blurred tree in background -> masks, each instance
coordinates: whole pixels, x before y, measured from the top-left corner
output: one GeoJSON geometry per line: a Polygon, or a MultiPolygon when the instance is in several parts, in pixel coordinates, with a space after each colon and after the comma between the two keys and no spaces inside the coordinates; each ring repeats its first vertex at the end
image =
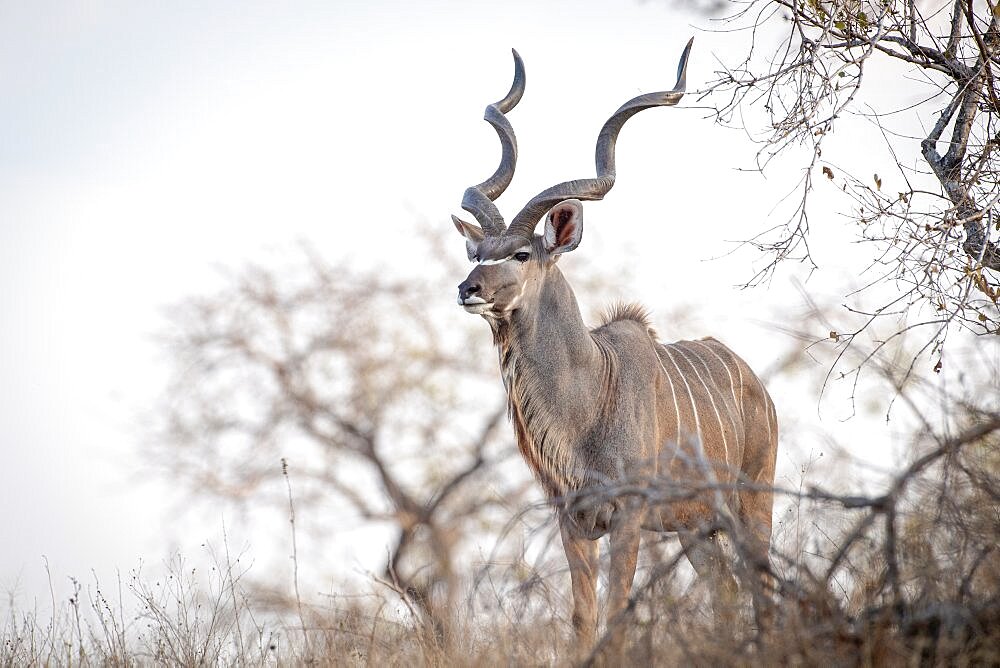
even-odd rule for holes
{"type": "MultiPolygon", "coordinates": [[[[155,444],[155,460],[173,477],[204,499],[213,497],[247,505],[287,506],[289,500],[275,495],[287,460],[295,504],[316,532],[335,537],[360,524],[390,529],[393,534],[384,565],[372,572],[433,626],[442,626],[455,609],[468,562],[483,536],[498,536],[502,527],[539,493],[518,455],[506,417],[506,398],[496,370],[496,356],[482,322],[458,310],[451,297],[462,269],[453,263],[458,254],[442,250],[440,230],[423,238],[435,262],[419,275],[396,276],[383,270],[362,271],[328,264],[307,246],[285,267],[252,265],[231,275],[218,293],[194,298],[174,308],[165,342],[174,361],[163,424],[155,444]]],[[[618,284],[609,275],[581,263],[581,288],[597,300],[618,284]]],[[[331,563],[326,576],[345,577],[344,567],[331,563]]]]}
{"type": "Polygon", "coordinates": [[[174,310],[168,344],[176,357],[176,373],[168,391],[170,400],[158,458],[173,476],[204,495],[251,503],[281,503],[265,493],[282,475],[282,460],[289,462],[297,506],[331,534],[360,522],[387,527],[394,533],[385,564],[375,572],[433,624],[455,604],[455,558],[471,530],[489,520],[491,506],[504,506],[506,515],[514,512],[528,485],[527,476],[501,477],[497,470],[515,451],[502,424],[506,407],[486,347],[469,340],[469,331],[436,317],[441,299],[430,278],[401,278],[328,265],[307,248],[292,268],[277,269],[250,265],[217,294],[193,299],[174,310]]]}

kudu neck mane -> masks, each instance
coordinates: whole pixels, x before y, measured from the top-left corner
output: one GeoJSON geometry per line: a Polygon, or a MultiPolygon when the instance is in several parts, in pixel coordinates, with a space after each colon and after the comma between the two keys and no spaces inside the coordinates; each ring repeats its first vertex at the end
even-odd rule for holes
{"type": "Polygon", "coordinates": [[[595,396],[608,398],[596,404],[611,408],[613,395],[614,359],[606,344],[592,336],[584,322],[572,289],[557,267],[551,267],[536,296],[538,303],[518,309],[501,318],[490,319],[504,383],[508,396],[508,410],[514,425],[519,449],[550,496],[558,497],[581,487],[584,481],[576,465],[572,445],[582,424],[596,416],[575,414],[571,403],[565,397],[595,396]]]}

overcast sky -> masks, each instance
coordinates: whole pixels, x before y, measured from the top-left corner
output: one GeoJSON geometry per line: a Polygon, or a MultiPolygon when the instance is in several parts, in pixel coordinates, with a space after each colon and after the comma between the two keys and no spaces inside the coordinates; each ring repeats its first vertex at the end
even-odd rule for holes
{"type": "MultiPolygon", "coordinates": [[[[481,119],[483,107],[506,93],[512,74],[510,47],[517,47],[528,67],[527,94],[512,115],[521,154],[516,180],[499,203],[509,217],[534,193],[556,182],[593,174],[593,142],[603,120],[628,97],[673,86],[677,58],[690,35],[697,34],[688,75],[690,89],[702,88],[719,61],[736,57],[745,36],[700,31],[711,23],[666,3],[566,0],[483,3],[330,0],[323,2],[62,2],[0,3],[0,432],[4,462],[0,469],[0,584],[30,598],[45,596],[42,555],[49,557],[57,580],[163,559],[172,546],[190,550],[207,537],[170,523],[166,485],[142,475],[143,416],[163,390],[165,359],[154,338],[166,325],[163,307],[218,285],[221,267],[235,268],[306,238],[328,257],[408,272],[429,259],[411,257],[408,234],[418,218],[449,226],[465,188],[492,173],[500,154],[495,135],[481,119]]],[[[712,331],[674,332],[662,322],[665,337],[716,333],[759,369],[773,357],[773,333],[760,326],[793,297],[788,275],[752,292],[737,289],[762,261],[750,251],[726,255],[736,241],[768,226],[773,207],[792,187],[798,172],[779,165],[765,177],[739,170],[752,165],[755,148],[742,132],[721,130],[690,95],[680,108],[648,111],[629,122],[618,144],[618,183],[606,202],[586,205],[587,238],[578,252],[634,266],[635,295],[654,308],[692,302],[712,331]]],[[[809,285],[818,294],[834,294],[855,268],[842,261],[846,240],[837,241],[820,227],[814,248],[826,272],[809,285]]],[[[465,246],[456,235],[454,252],[461,257],[465,246]]],[[[854,147],[872,140],[862,132],[854,147]]]]}

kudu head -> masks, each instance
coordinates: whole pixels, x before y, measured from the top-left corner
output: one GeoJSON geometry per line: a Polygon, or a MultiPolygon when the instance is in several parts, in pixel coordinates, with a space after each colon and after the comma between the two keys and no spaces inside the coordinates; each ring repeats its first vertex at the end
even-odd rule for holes
{"type": "Polygon", "coordinates": [[[501,164],[488,180],[465,190],[462,208],[473,214],[480,225],[467,222],[453,216],[454,225],[466,241],[468,258],[477,265],[459,286],[458,303],[469,312],[492,318],[502,318],[519,308],[531,308],[560,255],[576,248],[582,239],[582,200],[600,200],[611,190],[615,180],[615,142],[624,123],[638,112],[651,107],[676,105],[685,92],[686,67],[693,39],[685,47],[678,64],[676,85],[673,90],[638,96],[622,105],[605,123],[599,134],[596,149],[596,178],[567,181],[542,191],[526,204],[508,227],[494,202],[505,190],[512,180],[517,158],[517,147],[514,132],[505,114],[517,104],[524,92],[525,76],[523,61],[514,50],[515,74],[511,89],[503,99],[487,107],[484,117],[496,130],[502,146],[501,164]],[[543,234],[535,234],[536,225],[544,217],[543,234]]]}

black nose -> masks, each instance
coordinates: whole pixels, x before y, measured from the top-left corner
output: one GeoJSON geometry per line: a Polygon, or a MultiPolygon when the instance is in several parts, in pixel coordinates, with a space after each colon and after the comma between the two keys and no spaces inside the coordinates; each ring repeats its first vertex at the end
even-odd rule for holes
{"type": "Polygon", "coordinates": [[[459,293],[459,298],[463,301],[470,297],[478,294],[481,290],[481,286],[476,282],[466,279],[468,280],[462,282],[458,287],[459,293]]]}

